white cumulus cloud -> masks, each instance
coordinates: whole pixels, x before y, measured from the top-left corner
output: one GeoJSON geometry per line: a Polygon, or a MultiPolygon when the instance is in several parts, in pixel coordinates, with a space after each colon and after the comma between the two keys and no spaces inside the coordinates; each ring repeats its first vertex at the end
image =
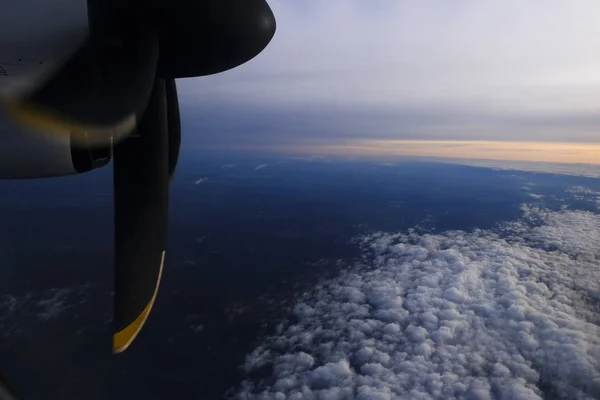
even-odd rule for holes
{"type": "Polygon", "coordinates": [[[292,321],[281,325],[276,333],[247,356],[244,367],[247,372],[271,371],[265,376],[244,382],[238,394],[239,399],[441,399],[539,399],[543,398],[588,399],[600,398],[600,215],[581,211],[563,210],[558,212],[523,206],[523,218],[496,230],[456,231],[420,235],[413,232],[396,234],[378,233],[359,238],[364,254],[361,262],[302,295],[295,307],[292,321]]]}
{"type": "Polygon", "coordinates": [[[572,194],[572,198],[573,197],[578,200],[583,200],[587,201],[594,202],[600,210],[600,192],[587,188],[580,186],[574,186],[567,190],[568,193],[572,194]]]}
{"type": "Polygon", "coordinates": [[[66,311],[70,307],[67,303],[68,297],[71,291],[72,290],[66,289],[60,289],[52,291],[54,292],[50,297],[44,298],[38,301],[36,305],[40,308],[40,312],[37,314],[39,319],[44,320],[54,319],[58,317],[66,311]]]}

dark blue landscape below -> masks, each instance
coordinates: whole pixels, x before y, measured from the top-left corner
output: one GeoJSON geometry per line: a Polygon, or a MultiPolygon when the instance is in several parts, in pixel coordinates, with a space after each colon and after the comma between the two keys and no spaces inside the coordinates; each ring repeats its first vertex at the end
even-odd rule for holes
{"type": "Polygon", "coordinates": [[[297,296],[361,257],[354,238],[372,232],[441,232],[452,230],[494,229],[500,223],[519,219],[523,203],[533,203],[554,211],[564,208],[597,212],[599,206],[592,193],[600,191],[600,179],[413,161],[390,163],[336,159],[307,159],[235,153],[219,154],[194,153],[185,150],[171,187],[169,239],[165,269],[156,304],[144,330],[127,353],[111,356],[112,272],[112,167],[73,177],[25,181],[0,181],[0,255],[0,371],[24,399],[184,398],[217,399],[233,394],[245,375],[241,368],[246,356],[287,317],[297,296]]]}

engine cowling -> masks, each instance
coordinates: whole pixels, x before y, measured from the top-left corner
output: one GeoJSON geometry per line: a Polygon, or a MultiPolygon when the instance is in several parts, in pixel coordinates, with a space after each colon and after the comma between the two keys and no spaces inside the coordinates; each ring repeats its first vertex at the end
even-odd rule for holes
{"type": "Polygon", "coordinates": [[[0,179],[18,179],[63,176],[86,172],[103,166],[109,163],[112,154],[110,146],[95,147],[88,143],[82,142],[79,136],[76,145],[71,137],[50,136],[39,132],[22,128],[5,122],[0,114],[0,144],[0,179]]]}

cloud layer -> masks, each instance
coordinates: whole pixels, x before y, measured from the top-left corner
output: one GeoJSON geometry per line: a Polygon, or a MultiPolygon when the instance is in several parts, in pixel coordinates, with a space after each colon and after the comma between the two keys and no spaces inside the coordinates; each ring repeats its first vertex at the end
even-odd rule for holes
{"type": "Polygon", "coordinates": [[[600,208],[600,192],[596,191],[580,186],[575,186],[570,188],[567,192],[571,193],[574,198],[578,200],[582,200],[592,202],[596,204],[599,210],[600,208]]]}
{"type": "Polygon", "coordinates": [[[554,397],[569,399],[600,398],[600,215],[587,212],[565,210],[557,212],[524,206],[521,221],[506,224],[493,231],[478,230],[470,233],[459,231],[422,235],[412,232],[397,234],[377,233],[360,238],[359,243],[365,251],[362,262],[301,296],[294,309],[293,321],[279,327],[277,333],[248,355],[244,367],[249,374],[270,371],[259,384],[256,380],[245,382],[238,395],[239,399],[390,399],[394,398],[527,399],[554,397]]]}

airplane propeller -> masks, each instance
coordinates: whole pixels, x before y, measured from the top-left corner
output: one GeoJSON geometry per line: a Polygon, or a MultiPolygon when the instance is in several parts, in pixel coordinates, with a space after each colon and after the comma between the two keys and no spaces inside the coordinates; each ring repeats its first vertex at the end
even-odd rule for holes
{"type": "Polygon", "coordinates": [[[113,352],[118,353],[127,349],[145,323],[156,297],[165,259],[169,180],[176,168],[181,136],[176,78],[214,74],[237,66],[253,58],[267,46],[275,31],[275,19],[267,3],[259,0],[88,0],[89,37],[66,63],[33,92],[8,102],[8,108],[14,117],[24,123],[59,137],[69,136],[75,145],[91,145],[99,151],[111,151],[114,165],[115,271],[113,352]]]}

